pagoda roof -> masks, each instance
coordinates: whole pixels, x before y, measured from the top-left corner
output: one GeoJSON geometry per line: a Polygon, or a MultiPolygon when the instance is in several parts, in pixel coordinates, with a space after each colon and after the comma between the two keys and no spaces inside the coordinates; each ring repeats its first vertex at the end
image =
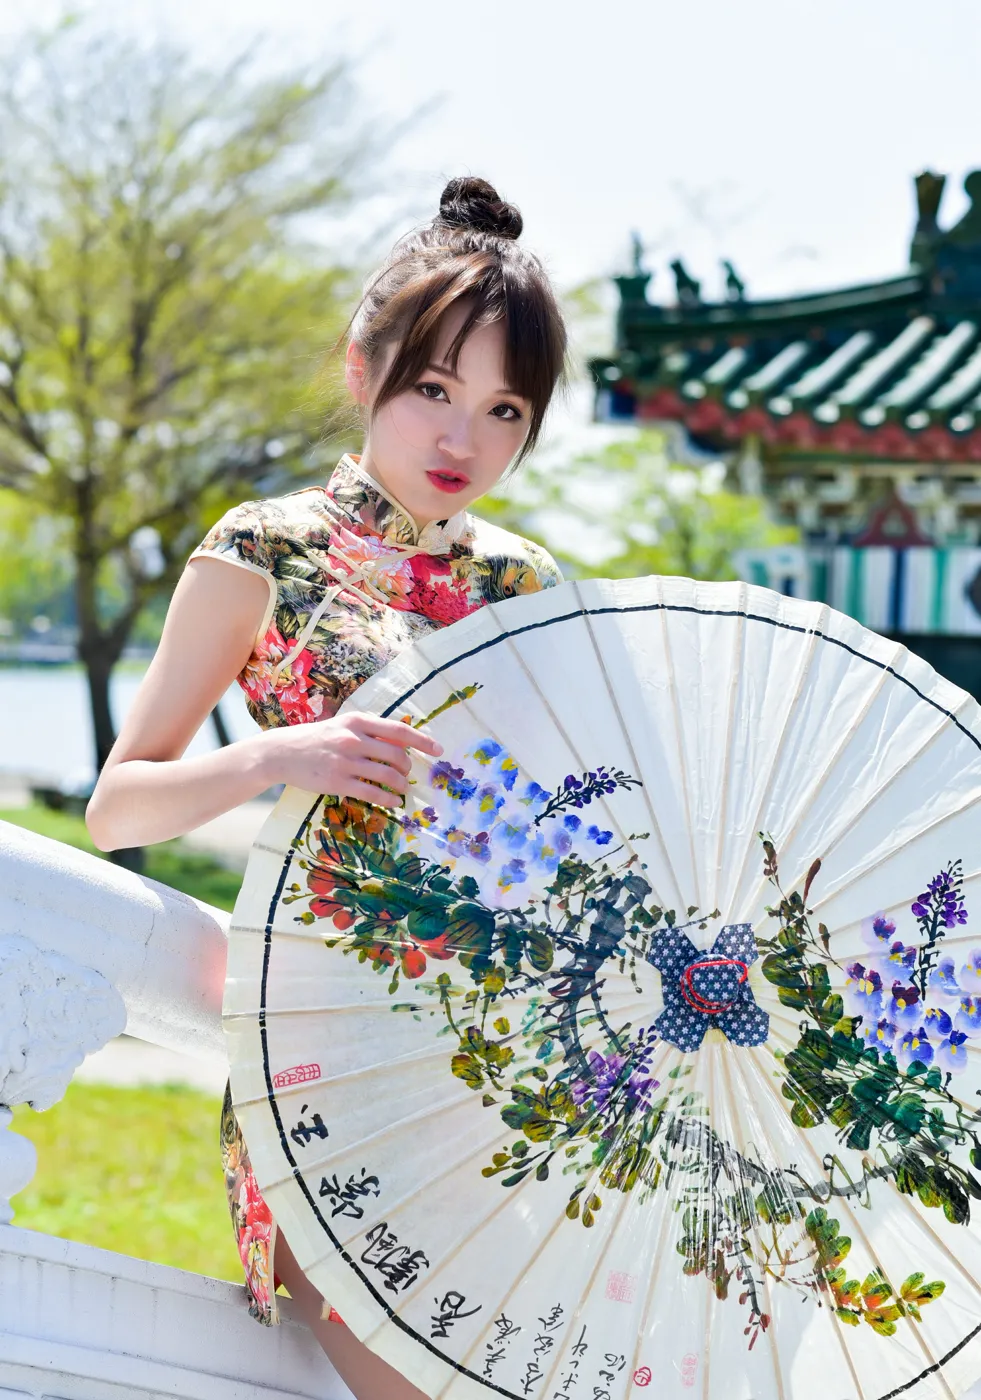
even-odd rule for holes
{"type": "Polygon", "coordinates": [[[648,274],[638,267],[633,275],[616,278],[621,297],[614,354],[589,362],[597,392],[597,416],[613,420],[676,420],[699,446],[721,451],[754,433],[779,452],[921,461],[981,461],[981,173],[975,172],[964,182],[972,205],[958,224],[944,232],[935,222],[944,178],[926,174],[916,181],[919,211],[909,272],[896,278],[819,293],[752,302],[729,264],[730,300],[713,303],[701,300],[699,286],[677,262],[678,305],[660,305],[647,301],[648,274]]]}

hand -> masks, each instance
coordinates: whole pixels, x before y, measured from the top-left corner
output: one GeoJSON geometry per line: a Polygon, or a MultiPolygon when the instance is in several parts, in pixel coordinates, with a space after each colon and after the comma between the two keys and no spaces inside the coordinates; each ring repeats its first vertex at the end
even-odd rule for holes
{"type": "Polygon", "coordinates": [[[400,806],[407,789],[411,760],[408,750],[414,749],[435,759],[444,752],[437,740],[405,723],[359,712],[349,712],[326,720],[270,730],[263,737],[272,752],[269,761],[270,784],[280,782],[306,790],[355,799],[393,808],[400,806]]]}

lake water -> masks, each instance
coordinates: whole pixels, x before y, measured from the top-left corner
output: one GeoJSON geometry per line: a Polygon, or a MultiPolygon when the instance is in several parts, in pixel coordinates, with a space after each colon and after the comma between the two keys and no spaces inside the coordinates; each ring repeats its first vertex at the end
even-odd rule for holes
{"type": "MultiPolygon", "coordinates": [[[[0,773],[26,776],[41,783],[70,788],[94,779],[93,739],[86,682],[82,670],[73,666],[0,667],[0,773]]],[[[257,732],[238,685],[233,685],[221,702],[222,715],[233,740],[257,732]]],[[[111,690],[114,720],[118,729],[133,700],[142,677],[141,671],[125,667],[115,674],[111,690]]],[[[210,717],[189,745],[188,754],[202,753],[218,747],[210,717]]]]}

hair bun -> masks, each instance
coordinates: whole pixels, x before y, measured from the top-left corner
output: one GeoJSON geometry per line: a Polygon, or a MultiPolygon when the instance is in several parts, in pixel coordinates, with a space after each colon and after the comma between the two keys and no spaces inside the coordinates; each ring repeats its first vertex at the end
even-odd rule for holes
{"type": "Polygon", "coordinates": [[[508,239],[518,239],[523,227],[522,216],[515,206],[502,200],[493,186],[483,179],[468,176],[451,179],[445,187],[441,196],[438,220],[447,227],[477,231],[508,239]]]}

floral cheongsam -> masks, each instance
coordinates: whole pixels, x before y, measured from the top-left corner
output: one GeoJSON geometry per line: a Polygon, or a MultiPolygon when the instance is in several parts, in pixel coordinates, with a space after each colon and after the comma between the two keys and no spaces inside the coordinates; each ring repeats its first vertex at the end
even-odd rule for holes
{"type": "MultiPolygon", "coordinates": [[[[556,585],[562,578],[552,558],[539,546],[463,511],[419,529],[404,509],[361,469],[356,456],[344,455],[325,486],[311,487],[274,499],[244,503],[223,515],[191,557],[211,555],[263,575],[270,594],[252,653],[238,678],[251,715],[263,729],[330,717],[361,684],[413,641],[492,602],[556,585]]],[[[257,1185],[227,1089],[221,1121],[221,1143],[227,1193],[253,1315],[265,1324],[278,1321],[272,1263],[276,1227],[257,1185]]]]}

